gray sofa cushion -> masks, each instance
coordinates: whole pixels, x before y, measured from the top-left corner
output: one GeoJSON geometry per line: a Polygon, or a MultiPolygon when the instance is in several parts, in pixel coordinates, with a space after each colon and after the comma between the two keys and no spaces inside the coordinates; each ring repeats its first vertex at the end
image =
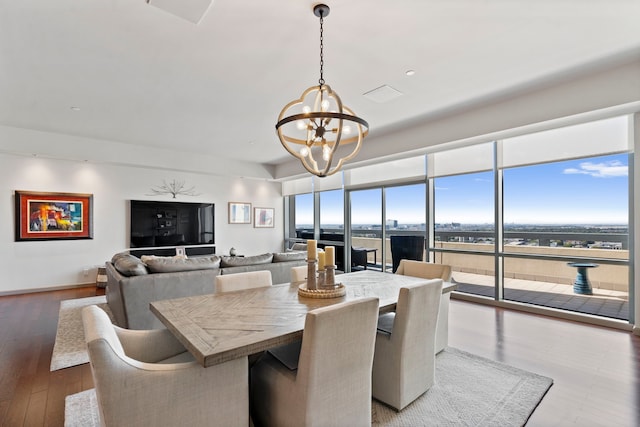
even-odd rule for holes
{"type": "Polygon", "coordinates": [[[244,257],[229,257],[223,256],[221,262],[221,267],[231,267],[252,265],[261,264],[267,264],[273,262],[273,253],[266,253],[266,254],[244,257]]]}
{"type": "Polygon", "coordinates": [[[295,251],[297,252],[275,253],[273,255],[273,261],[274,263],[278,262],[282,262],[298,260],[305,260],[307,255],[306,252],[301,252],[295,251]]]}
{"type": "Polygon", "coordinates": [[[125,276],[133,276],[144,275],[149,274],[145,265],[141,260],[134,256],[129,254],[123,253],[118,253],[112,258],[112,262],[117,271],[121,274],[125,276]]]}
{"type": "Polygon", "coordinates": [[[215,256],[189,258],[169,257],[155,257],[147,260],[146,262],[148,270],[152,273],[165,273],[187,271],[199,270],[216,269],[220,267],[220,257],[213,255],[215,256]]]}

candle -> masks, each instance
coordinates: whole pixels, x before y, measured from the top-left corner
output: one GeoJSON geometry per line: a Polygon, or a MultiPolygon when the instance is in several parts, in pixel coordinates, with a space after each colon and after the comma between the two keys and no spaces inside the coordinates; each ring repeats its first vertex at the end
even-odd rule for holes
{"type": "Polygon", "coordinates": [[[317,257],[317,241],[315,240],[308,240],[307,243],[307,256],[308,260],[315,260],[317,257]]]}
{"type": "Polygon", "coordinates": [[[318,252],[318,270],[324,270],[325,268],[325,252],[318,252]]]}
{"type": "Polygon", "coordinates": [[[325,259],[327,265],[335,265],[335,247],[333,246],[326,246],[325,249],[326,254],[325,259]]]}

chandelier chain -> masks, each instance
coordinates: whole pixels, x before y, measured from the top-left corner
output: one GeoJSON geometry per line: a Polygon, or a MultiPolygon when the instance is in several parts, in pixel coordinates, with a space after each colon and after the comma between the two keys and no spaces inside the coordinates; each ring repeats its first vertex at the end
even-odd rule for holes
{"type": "Polygon", "coordinates": [[[324,86],[325,81],[323,77],[323,68],[324,64],[323,47],[323,14],[321,10],[320,12],[320,78],[318,82],[319,82],[320,88],[323,84],[324,86]]]}

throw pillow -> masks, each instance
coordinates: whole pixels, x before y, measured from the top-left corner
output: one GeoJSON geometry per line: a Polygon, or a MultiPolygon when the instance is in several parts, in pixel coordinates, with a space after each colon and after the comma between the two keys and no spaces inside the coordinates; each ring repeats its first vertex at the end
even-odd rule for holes
{"type": "Polygon", "coordinates": [[[261,264],[270,264],[273,260],[273,253],[267,253],[259,255],[244,257],[232,257],[222,256],[221,267],[232,267],[252,265],[261,264]]]}
{"type": "Polygon", "coordinates": [[[131,276],[144,275],[148,274],[147,268],[143,262],[138,258],[132,255],[128,254],[117,254],[112,258],[112,262],[117,271],[121,274],[125,276],[131,276]]]}

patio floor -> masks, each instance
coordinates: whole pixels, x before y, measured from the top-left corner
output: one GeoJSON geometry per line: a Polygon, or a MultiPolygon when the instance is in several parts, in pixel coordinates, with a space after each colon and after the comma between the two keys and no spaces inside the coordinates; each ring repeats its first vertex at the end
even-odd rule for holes
{"type": "MultiPolygon", "coordinates": [[[[505,279],[504,299],[514,301],[576,312],[616,319],[629,320],[628,294],[624,292],[593,288],[593,295],[584,295],[574,294],[572,285],[570,285],[517,279],[505,279]]],[[[457,291],[494,298],[494,277],[490,276],[458,272],[454,272],[452,281],[458,284],[457,291]]]]}
{"type": "MultiPolygon", "coordinates": [[[[581,313],[622,320],[629,320],[629,314],[628,293],[624,292],[593,288],[593,295],[580,295],[574,293],[572,285],[517,279],[505,279],[504,299],[507,300],[581,313]]],[[[492,298],[494,297],[494,277],[490,276],[454,271],[452,281],[458,284],[457,291],[492,298]]],[[[381,271],[381,264],[368,264],[368,269],[381,271]]],[[[363,268],[353,268],[354,272],[363,268]]],[[[390,265],[387,271],[390,272],[390,265]]]]}

